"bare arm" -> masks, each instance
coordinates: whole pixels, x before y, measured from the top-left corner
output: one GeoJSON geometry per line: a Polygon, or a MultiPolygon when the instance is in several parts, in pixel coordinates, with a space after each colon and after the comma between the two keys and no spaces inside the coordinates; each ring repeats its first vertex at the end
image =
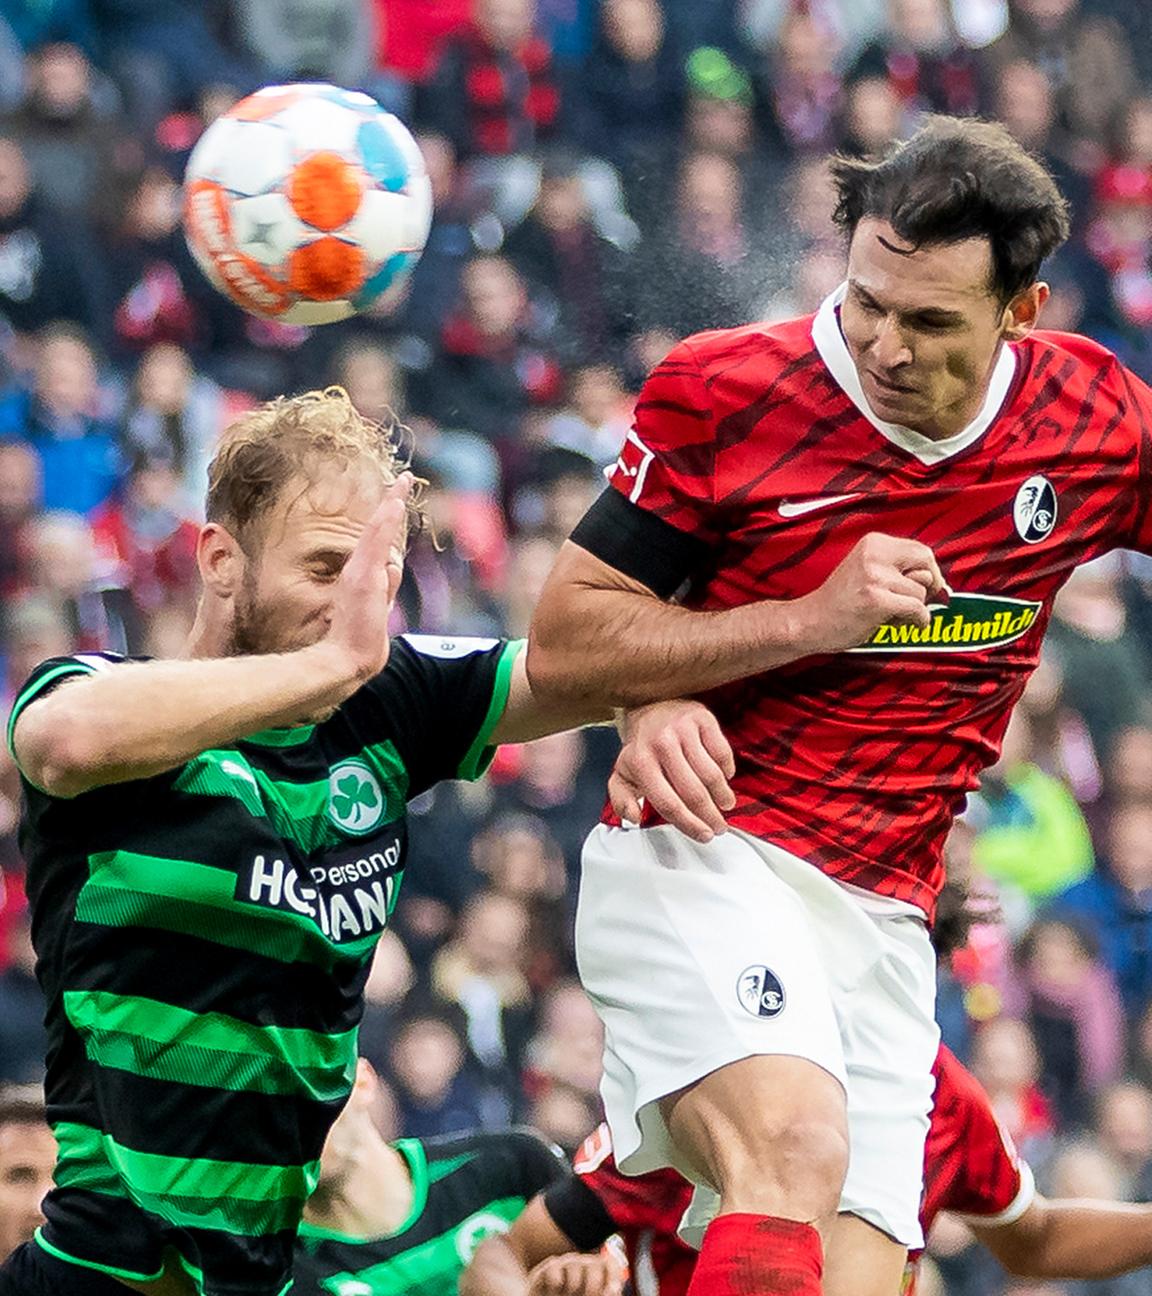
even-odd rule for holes
{"type": "Polygon", "coordinates": [[[969,1219],[976,1236],[1010,1272],[1019,1277],[1050,1279],[1104,1279],[1152,1264],[1152,1205],[1070,1200],[1049,1200],[1038,1196],[1019,1220],[1007,1225],[987,1227],[969,1219]]]}
{"type": "Polygon", "coordinates": [[[720,611],[690,610],[661,600],[639,582],[619,572],[570,541],[563,547],[543,592],[530,630],[527,669],[536,698],[632,706],[695,694],[817,653],[841,651],[863,642],[880,625],[892,619],[928,625],[927,599],[946,589],[930,549],[915,541],[873,534],[863,538],[822,586],[804,597],[789,601],[762,601],[720,611]]]}
{"type": "Polygon", "coordinates": [[[35,784],[55,796],[71,797],[98,786],[144,778],[176,767],[200,752],[266,728],[296,723],[329,712],[386,664],[389,648],[387,620],[399,584],[400,569],[395,560],[410,480],[402,478],[371,519],[341,574],[334,598],[330,631],[322,642],[295,652],[262,656],[124,664],[69,683],[42,699],[33,700],[18,717],[13,734],[13,750],[24,773],[35,784]]]}
{"type": "Polygon", "coordinates": [[[554,1222],[540,1195],[530,1201],[507,1234],[487,1238],[478,1247],[468,1267],[461,1276],[459,1287],[460,1296],[527,1296],[530,1272],[537,1264],[551,1256],[567,1253],[574,1250],[572,1242],[554,1222]]]}

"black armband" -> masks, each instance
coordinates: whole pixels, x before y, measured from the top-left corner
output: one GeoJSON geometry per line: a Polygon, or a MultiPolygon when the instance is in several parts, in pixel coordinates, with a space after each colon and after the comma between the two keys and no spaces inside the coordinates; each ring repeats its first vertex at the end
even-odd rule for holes
{"type": "Polygon", "coordinates": [[[632,503],[616,490],[609,487],[597,498],[571,534],[571,541],[623,574],[642,583],[660,598],[669,598],[697,571],[706,563],[711,551],[709,545],[699,537],[682,531],[650,512],[632,503]]]}
{"type": "Polygon", "coordinates": [[[600,1197],[577,1174],[548,1186],[543,1195],[543,1202],[553,1221],[579,1251],[594,1251],[604,1244],[617,1228],[600,1197]]]}

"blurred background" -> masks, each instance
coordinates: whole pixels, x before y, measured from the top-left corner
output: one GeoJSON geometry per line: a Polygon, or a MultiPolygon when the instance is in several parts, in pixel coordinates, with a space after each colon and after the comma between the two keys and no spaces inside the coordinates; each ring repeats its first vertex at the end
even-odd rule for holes
{"type": "MultiPolygon", "coordinates": [[[[642,377],[679,337],[699,329],[809,313],[842,278],[845,251],[830,224],[829,151],[872,152],[909,132],[926,110],[996,117],[1051,166],[1073,207],[1074,239],[1049,265],[1048,327],[1086,331],[1152,379],[1152,0],[0,0],[0,691],[5,703],[39,659],[86,648],[166,655],[179,649],[197,591],[193,550],[208,461],[218,434],[238,412],[276,393],[341,382],[366,416],[399,411],[415,433],[415,467],[430,480],[439,551],[423,539],[412,552],[395,629],[521,635],[558,545],[602,486],[602,468],[616,457],[642,377]],[[410,282],[375,315],[314,331],[258,321],[235,310],[200,278],[180,237],[180,175],[199,133],[239,96],[265,83],[320,79],[371,92],[415,130],[433,181],[437,210],[428,249],[410,282]]],[[[988,1087],[1001,1116],[1050,1193],[1152,1201],[1152,560],[1119,554],[1080,570],[1059,598],[1044,658],[1012,725],[1004,752],[949,841],[949,866],[1002,921],[980,926],[943,977],[940,1012],[945,1038],[988,1087]]],[[[387,1079],[392,1131],[417,1136],[528,1121],[571,1150],[599,1120],[600,1025],[575,979],[570,932],[580,841],[597,817],[616,739],[596,729],[504,750],[483,784],[442,786],[413,804],[411,862],[394,928],[383,938],[370,984],[363,1050],[387,1079]]],[[[6,750],[0,757],[0,1082],[39,1079],[43,1045],[16,841],[18,782],[6,750]]],[[[955,1296],[1139,1296],[1152,1291],[1148,1272],[1106,1284],[1008,1285],[958,1223],[944,1219],[932,1241],[937,1270],[923,1287],[955,1296]]]]}

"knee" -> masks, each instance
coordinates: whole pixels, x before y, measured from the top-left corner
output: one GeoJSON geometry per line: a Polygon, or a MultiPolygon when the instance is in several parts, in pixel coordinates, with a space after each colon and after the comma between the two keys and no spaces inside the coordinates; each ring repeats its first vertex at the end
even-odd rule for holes
{"type": "Polygon", "coordinates": [[[800,1119],[784,1123],[756,1122],[739,1137],[714,1146],[715,1170],[723,1198],[742,1203],[744,1209],[810,1220],[830,1217],[837,1211],[848,1164],[849,1145],[846,1130],[837,1122],[818,1118],[800,1119]]]}

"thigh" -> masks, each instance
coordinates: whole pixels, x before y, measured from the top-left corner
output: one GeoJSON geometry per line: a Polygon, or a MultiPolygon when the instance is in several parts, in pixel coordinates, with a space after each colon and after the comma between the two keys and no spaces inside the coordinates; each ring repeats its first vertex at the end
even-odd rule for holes
{"type": "Polygon", "coordinates": [[[668,1165],[699,1174],[676,1158],[660,1108],[663,1100],[747,1058],[803,1059],[838,1087],[846,1081],[839,1028],[827,977],[803,902],[767,866],[754,849],[733,833],[701,847],[667,827],[642,830],[598,829],[585,846],[576,937],[580,975],[605,1024],[604,1097],[619,1162],[628,1174],[668,1165]]]}
{"type": "Polygon", "coordinates": [[[826,1247],[822,1289],[825,1296],[898,1296],[902,1289],[908,1249],[857,1216],[841,1214],[837,1219],[826,1247]]]}

